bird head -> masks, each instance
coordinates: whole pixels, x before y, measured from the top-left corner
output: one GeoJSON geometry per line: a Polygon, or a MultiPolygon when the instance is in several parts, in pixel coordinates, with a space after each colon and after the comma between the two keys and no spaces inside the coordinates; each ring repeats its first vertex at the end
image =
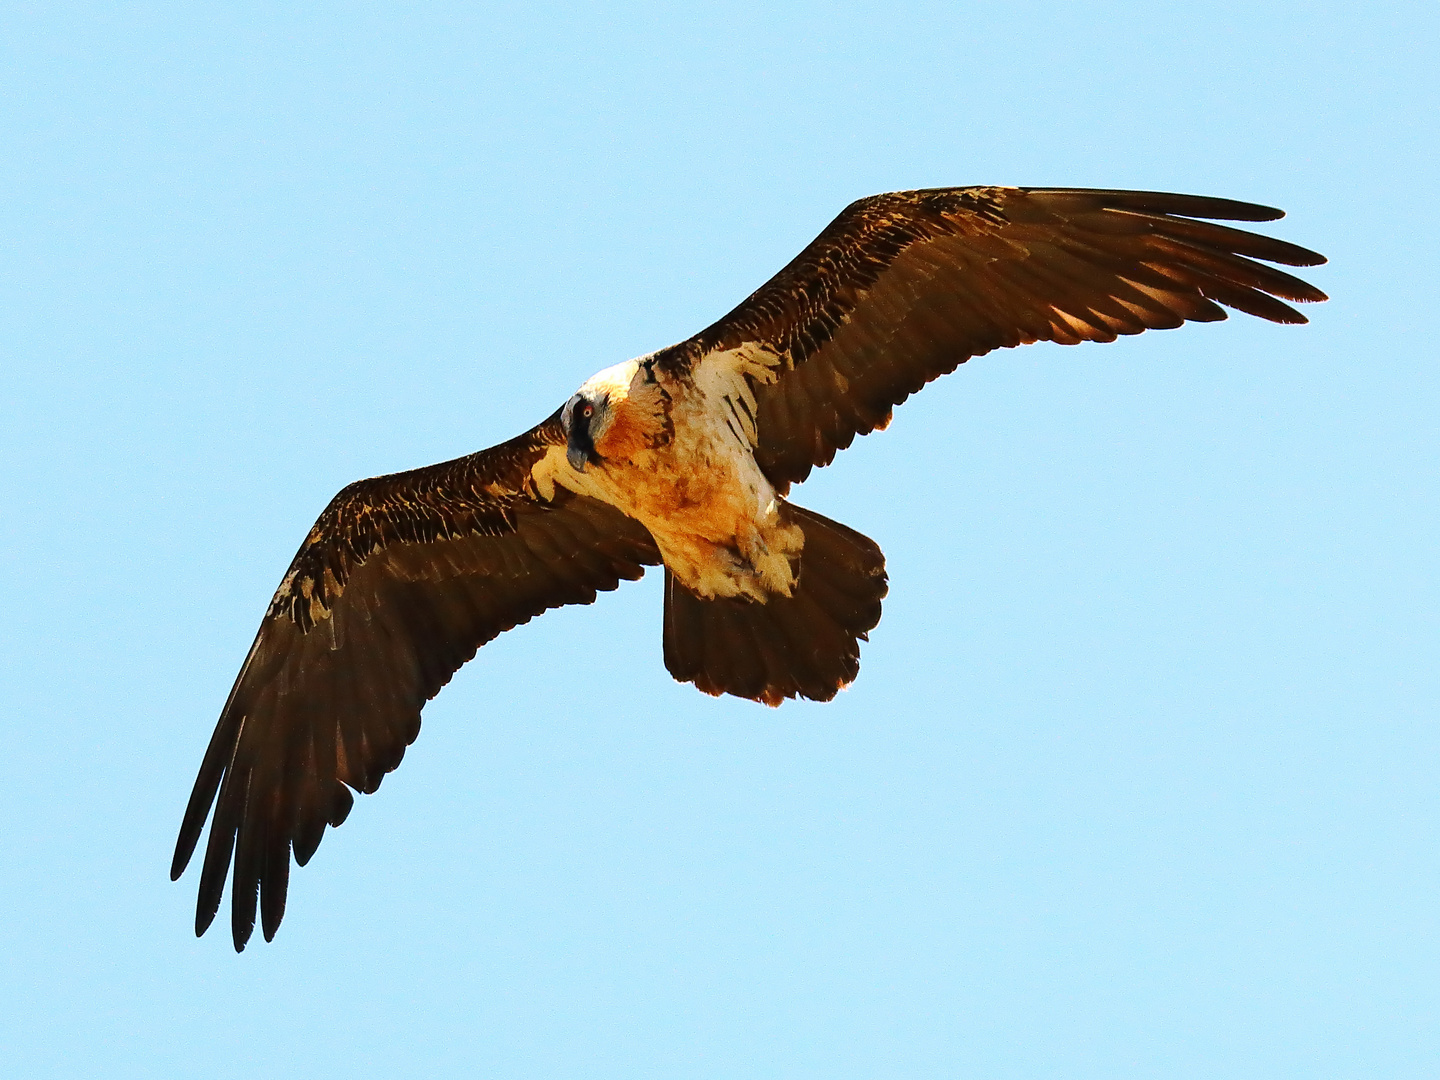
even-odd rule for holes
{"type": "Polygon", "coordinates": [[[602,392],[588,392],[582,389],[567,402],[562,412],[562,422],[567,438],[567,459],[576,472],[583,472],[587,464],[599,465],[603,461],[596,449],[595,441],[610,426],[611,412],[608,396],[602,392]]]}

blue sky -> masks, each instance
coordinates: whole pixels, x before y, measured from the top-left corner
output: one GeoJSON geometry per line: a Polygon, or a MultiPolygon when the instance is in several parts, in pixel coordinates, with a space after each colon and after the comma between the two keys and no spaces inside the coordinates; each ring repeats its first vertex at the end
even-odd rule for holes
{"type": "Polygon", "coordinates": [[[7,753],[0,755],[0,1046],[22,1076],[482,1075],[500,1077],[1421,1077],[1440,1059],[1440,736],[1437,732],[1437,373],[1428,320],[1435,306],[1440,14],[1429,4],[934,4],[688,6],[574,12],[567,6],[79,4],[0,5],[0,496],[0,706],[7,753]],[[987,355],[932,386],[795,493],[795,500],[872,535],[886,550],[892,590],[854,687],[832,703],[768,709],[672,683],[661,662],[659,575],[502,636],[433,701],[406,761],[297,874],[279,938],[235,956],[223,931],[192,937],[195,873],[168,882],[173,835],[208,736],[268,599],[310,521],[345,482],[486,447],[541,420],[594,370],[690,335],[756,288],[855,196],[961,182],[1184,190],[1271,203],[1291,214],[1265,230],[1331,256],[1308,276],[1333,296],[1303,329],[1234,319],[1105,345],[987,355]]]}

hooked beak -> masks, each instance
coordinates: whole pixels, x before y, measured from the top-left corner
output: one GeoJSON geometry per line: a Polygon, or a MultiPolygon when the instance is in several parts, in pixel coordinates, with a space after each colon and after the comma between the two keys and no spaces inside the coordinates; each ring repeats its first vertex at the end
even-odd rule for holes
{"type": "Polygon", "coordinates": [[[576,445],[572,438],[567,448],[567,459],[572,468],[578,472],[584,472],[588,456],[585,449],[576,445]]]}

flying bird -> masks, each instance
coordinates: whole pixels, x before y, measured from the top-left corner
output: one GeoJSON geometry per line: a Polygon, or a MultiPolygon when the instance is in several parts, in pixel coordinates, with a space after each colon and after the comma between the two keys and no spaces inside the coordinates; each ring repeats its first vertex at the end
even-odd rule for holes
{"type": "Polygon", "coordinates": [[[587,603],[658,564],[664,575],[663,654],[669,673],[711,695],[729,694],[774,705],[793,697],[827,701],[859,673],[859,644],[878,623],[887,586],[884,557],[873,540],[787,500],[789,490],[859,436],[885,427],[906,397],[975,355],[1043,340],[1072,344],[1227,318],[1222,305],[1278,323],[1305,323],[1288,301],[1323,301],[1322,291],[1265,263],[1312,267],[1325,258],[1293,244],[1203,220],[1269,221],[1284,215],[1272,208],[1218,198],[1119,190],[971,187],[885,193],[855,201],[789,264],[726,316],[686,341],[600,371],[537,427],[489,449],[430,467],[359,481],[338,493],[310,530],[274,595],[209,741],[180,829],[171,874],[183,873],[215,806],[200,876],[195,928],[202,935],[216,916],[233,859],[232,936],[237,952],[250,940],[258,908],[267,941],[284,917],[291,859],[306,865],[326,830],[345,821],[355,792],[373,793],[419,732],[421,708],[484,643],[554,606],[587,603]]]}

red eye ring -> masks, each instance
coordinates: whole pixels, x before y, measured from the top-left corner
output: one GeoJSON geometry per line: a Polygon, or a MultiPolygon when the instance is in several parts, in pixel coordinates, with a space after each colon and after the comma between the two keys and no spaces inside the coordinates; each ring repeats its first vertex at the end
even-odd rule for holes
{"type": "Polygon", "coordinates": [[[588,419],[592,416],[594,411],[593,406],[588,404],[583,407],[582,416],[588,419]]]}

